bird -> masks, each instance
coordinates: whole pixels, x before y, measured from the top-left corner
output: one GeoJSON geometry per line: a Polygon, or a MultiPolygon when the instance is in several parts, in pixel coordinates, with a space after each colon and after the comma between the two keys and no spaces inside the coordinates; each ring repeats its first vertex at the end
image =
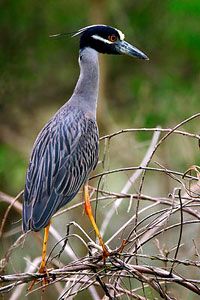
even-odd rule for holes
{"type": "MultiPolygon", "coordinates": [[[[89,175],[95,168],[98,162],[99,150],[99,133],[96,118],[99,84],[99,65],[98,58],[99,54],[127,55],[141,59],[148,60],[148,56],[132,45],[125,41],[125,36],[122,31],[112,26],[98,24],[88,26],[80,29],[73,34],[73,37],[79,37],[80,41],[79,54],[79,58],[80,74],[72,95],[68,101],[59,109],[43,128],[38,135],[34,143],[27,172],[23,200],[23,209],[22,226],[24,232],[30,231],[39,231],[44,228],[44,237],[41,263],[38,273],[46,273],[46,258],[48,237],[51,217],[62,207],[72,200],[83,185],[83,193],[85,204],[85,211],[89,218],[98,238],[105,258],[110,254],[106,247],[101,236],[92,213],[92,209],[90,203],[88,181],[89,175]]],[[[63,35],[58,33],[56,36],[63,35]]]]}

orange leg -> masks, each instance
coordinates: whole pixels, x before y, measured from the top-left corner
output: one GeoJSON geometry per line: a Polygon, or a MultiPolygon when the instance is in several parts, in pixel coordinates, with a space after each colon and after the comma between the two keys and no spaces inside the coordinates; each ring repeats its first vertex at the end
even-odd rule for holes
{"type": "Polygon", "coordinates": [[[41,273],[46,273],[46,260],[47,246],[48,238],[49,234],[50,222],[49,223],[45,228],[43,243],[42,254],[42,259],[39,270],[38,272],[41,273]]]}
{"type": "Polygon", "coordinates": [[[104,259],[110,255],[110,254],[105,245],[102,238],[96,223],[93,215],[91,206],[90,202],[90,198],[88,186],[88,183],[86,183],[83,188],[84,197],[85,205],[85,211],[88,216],[97,236],[99,240],[100,245],[102,246],[103,252],[103,257],[104,259]]]}
{"type": "MultiPolygon", "coordinates": [[[[42,254],[42,260],[38,272],[42,274],[48,274],[47,272],[46,265],[46,261],[47,245],[49,233],[50,223],[49,221],[49,224],[45,227],[43,243],[42,254]]],[[[33,287],[37,280],[36,279],[32,281],[28,289],[28,291],[31,291],[33,287]]],[[[44,276],[42,284],[44,285],[48,284],[48,279],[45,277],[44,276]]]]}

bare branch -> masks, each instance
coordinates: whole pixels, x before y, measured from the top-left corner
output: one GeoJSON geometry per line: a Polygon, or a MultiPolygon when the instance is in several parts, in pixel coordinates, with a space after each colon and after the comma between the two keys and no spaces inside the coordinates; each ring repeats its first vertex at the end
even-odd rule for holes
{"type": "MultiPolygon", "coordinates": [[[[86,232],[82,218],[68,224],[65,235],[61,236],[54,226],[50,226],[51,239],[53,243],[49,252],[48,263],[52,267],[48,271],[49,282],[46,289],[50,286],[57,288],[58,299],[72,299],[79,293],[89,290],[91,298],[95,300],[106,299],[128,299],[149,300],[153,297],[171,300],[177,298],[184,299],[185,288],[190,296],[200,295],[199,263],[199,236],[198,229],[200,222],[200,177],[199,167],[194,164],[190,167],[185,166],[184,170],[175,169],[170,159],[164,161],[165,154],[159,157],[162,150],[161,145],[165,142],[165,150],[169,147],[168,138],[173,135],[183,136],[188,142],[200,140],[200,135],[179,130],[180,127],[200,117],[200,112],[177,124],[174,128],[138,128],[124,129],[103,137],[99,140],[105,143],[102,163],[98,166],[100,172],[90,178],[92,203],[99,203],[104,220],[100,231],[107,236],[106,245],[111,248],[109,257],[102,259],[102,249],[90,233],[86,232]],[[134,132],[152,132],[153,136],[147,151],[143,155],[143,159],[138,167],[131,162],[129,167],[115,166],[112,161],[112,142],[117,136],[134,132]],[[126,175],[129,170],[129,177],[124,186],[117,186],[120,175],[126,175]],[[165,188],[163,190],[159,180],[160,173],[165,184],[165,188]],[[162,164],[151,161],[154,154],[162,164]],[[97,184],[97,179],[103,179],[101,184],[97,184]],[[114,184],[108,184],[112,178],[114,184]],[[113,217],[117,209],[118,215],[113,217]],[[129,192],[134,187],[134,193],[129,192]],[[120,215],[121,210],[126,212],[120,215]],[[164,166],[171,164],[168,168],[164,166]]],[[[9,293],[11,300],[22,298],[28,283],[35,279],[40,283],[45,275],[36,272],[41,258],[35,257],[32,262],[26,257],[27,265],[24,272],[20,272],[14,261],[15,250],[21,247],[27,234],[19,235],[21,229],[17,226],[4,232],[9,219],[11,209],[15,209],[20,215],[23,207],[17,199],[0,192],[0,199],[8,205],[0,227],[0,234],[1,242],[6,241],[5,245],[9,245],[0,261],[0,293],[4,295],[9,293]],[[9,238],[13,238],[11,244],[9,238]]],[[[82,200],[75,204],[70,204],[64,209],[56,213],[54,218],[71,212],[83,205],[82,200]]],[[[29,294],[41,293],[44,288],[38,284],[29,294]]],[[[25,252],[23,247],[23,256],[27,256],[25,252]]]]}

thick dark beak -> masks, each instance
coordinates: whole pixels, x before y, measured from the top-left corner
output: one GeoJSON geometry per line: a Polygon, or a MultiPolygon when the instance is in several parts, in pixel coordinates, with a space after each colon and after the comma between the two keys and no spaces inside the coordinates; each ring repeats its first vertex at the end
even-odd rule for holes
{"type": "Polygon", "coordinates": [[[149,58],[141,51],[127,42],[125,41],[119,41],[115,43],[115,45],[116,49],[119,54],[123,54],[127,55],[141,59],[149,60],[149,58]]]}

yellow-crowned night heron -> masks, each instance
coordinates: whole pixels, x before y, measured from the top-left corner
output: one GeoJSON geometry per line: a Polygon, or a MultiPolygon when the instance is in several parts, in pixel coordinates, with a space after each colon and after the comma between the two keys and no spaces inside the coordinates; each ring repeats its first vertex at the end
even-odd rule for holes
{"type": "Polygon", "coordinates": [[[23,212],[23,229],[25,232],[29,230],[38,231],[45,227],[45,233],[41,266],[39,272],[45,272],[45,263],[46,247],[50,220],[53,214],[63,206],[74,198],[83,184],[84,186],[84,195],[86,212],[90,219],[97,235],[103,248],[104,256],[108,255],[93,217],[90,205],[87,181],[89,174],[96,166],[98,159],[98,129],[96,121],[96,113],[98,93],[99,77],[98,53],[117,54],[125,54],[142,59],[148,59],[146,55],[136,48],[124,41],[124,35],[119,29],[104,25],[93,25],[81,29],[73,36],[80,36],[80,51],[79,55],[80,75],[73,93],[68,102],[63,105],[44,127],[38,136],[34,144],[27,173],[24,195],[23,212]]]}

